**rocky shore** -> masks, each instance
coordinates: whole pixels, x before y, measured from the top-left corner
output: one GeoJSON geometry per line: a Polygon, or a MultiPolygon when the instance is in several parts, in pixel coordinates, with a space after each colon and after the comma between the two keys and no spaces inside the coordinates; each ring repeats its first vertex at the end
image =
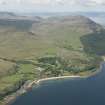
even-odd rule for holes
{"type": "Polygon", "coordinates": [[[14,93],[5,97],[2,103],[0,103],[0,105],[9,105],[15,101],[16,99],[17,98],[22,95],[31,90],[34,85],[37,85],[41,83],[42,82],[52,80],[63,79],[72,78],[76,78],[85,77],[83,76],[61,76],[59,77],[54,77],[41,79],[37,80],[31,81],[30,80],[25,83],[18,91],[15,92],[17,93],[14,93]]]}

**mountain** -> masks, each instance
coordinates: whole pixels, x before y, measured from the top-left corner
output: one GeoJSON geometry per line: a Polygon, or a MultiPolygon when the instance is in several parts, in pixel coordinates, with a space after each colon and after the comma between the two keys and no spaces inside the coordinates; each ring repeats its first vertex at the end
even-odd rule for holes
{"type": "MultiPolygon", "coordinates": [[[[52,12],[54,13],[49,12],[45,13],[47,12],[41,13],[28,13],[30,14],[27,13],[23,15],[27,16],[31,16],[29,15],[34,16],[38,16],[46,18],[47,17],[54,17],[54,16],[58,17],[71,15],[74,16],[79,15],[84,16],[90,18],[95,21],[95,22],[105,26],[104,18],[105,16],[105,12],[98,12],[92,11],[94,12],[52,12]]],[[[22,15],[22,14],[21,13],[21,15],[22,15]]]]}
{"type": "Polygon", "coordinates": [[[54,25],[54,26],[62,28],[62,27],[67,28],[65,27],[69,28],[69,30],[81,32],[81,34],[83,30],[86,34],[87,31],[88,33],[93,32],[100,31],[102,28],[102,26],[96,23],[88,18],[87,18],[83,16],[63,16],[61,17],[54,17],[48,18],[48,19],[44,21],[44,25],[47,24],[49,28],[49,25],[54,25]]]}
{"type": "Polygon", "coordinates": [[[105,29],[100,25],[88,18],[83,16],[68,16],[54,17],[44,18],[36,17],[18,16],[12,17],[0,18],[0,65],[2,65],[2,68],[0,70],[0,98],[5,97],[6,95],[11,93],[19,89],[21,86],[23,84],[28,80],[38,79],[41,78],[57,76],[70,75],[87,75],[97,70],[99,67],[100,62],[102,61],[101,56],[105,54],[105,47],[104,49],[105,41],[105,29]],[[43,71],[41,73],[39,69],[40,67],[43,71]]]}
{"type": "Polygon", "coordinates": [[[14,13],[10,12],[0,12],[0,17],[3,16],[16,16],[14,13]]]}
{"type": "MultiPolygon", "coordinates": [[[[96,23],[90,19],[86,17],[82,16],[66,16],[61,17],[53,17],[49,18],[44,21],[38,24],[37,29],[33,23],[32,32],[39,35],[44,35],[44,37],[49,38],[53,38],[50,40],[54,39],[53,42],[56,43],[61,42],[60,45],[64,43],[65,43],[72,46],[75,50],[85,47],[86,50],[87,47],[85,46],[83,45],[86,45],[85,40],[81,40],[83,39],[83,37],[88,37],[86,38],[87,40],[89,35],[90,36],[94,38],[91,39],[90,37],[87,43],[87,46],[91,43],[90,42],[90,41],[97,45],[96,47],[100,45],[98,44],[100,43],[104,43],[104,27],[96,23]],[[93,40],[95,39],[99,40],[98,41],[98,42],[100,42],[98,43],[93,40]],[[100,39],[100,35],[103,39],[103,41],[101,40],[98,39],[100,39]]],[[[97,50],[100,48],[96,48],[97,50]]],[[[90,44],[90,47],[89,48],[92,46],[90,44]]],[[[98,52],[93,52],[96,53],[98,52]]],[[[101,45],[100,47],[102,47],[101,45]]],[[[104,51],[104,48],[103,49],[104,51]]],[[[101,50],[100,51],[101,53],[101,50]]]]}
{"type": "Polygon", "coordinates": [[[0,12],[0,28],[1,32],[3,28],[4,29],[11,31],[11,28],[13,30],[14,29],[19,30],[23,30],[21,31],[27,30],[32,27],[32,25],[34,22],[37,23],[41,21],[43,19],[41,17],[37,16],[34,17],[30,16],[22,16],[15,14],[11,12],[0,12]]]}

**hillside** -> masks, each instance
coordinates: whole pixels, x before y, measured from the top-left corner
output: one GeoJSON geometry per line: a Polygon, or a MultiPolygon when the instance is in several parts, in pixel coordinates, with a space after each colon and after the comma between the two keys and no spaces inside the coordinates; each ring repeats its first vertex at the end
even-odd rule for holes
{"type": "Polygon", "coordinates": [[[51,17],[46,19],[42,19],[39,17],[25,17],[23,20],[23,17],[7,18],[0,19],[0,56],[1,62],[0,60],[0,65],[2,65],[2,68],[0,68],[0,81],[0,98],[1,98],[15,91],[20,88],[21,85],[25,83],[25,81],[30,80],[48,77],[70,75],[87,75],[97,70],[101,61],[100,53],[101,54],[105,54],[105,50],[104,46],[105,42],[105,32],[104,28],[100,25],[85,17],[81,16],[66,16],[61,17],[51,17]]]}
{"type": "MultiPolygon", "coordinates": [[[[40,23],[39,24],[36,29],[35,27],[34,29],[35,25],[33,25],[32,32],[39,35],[43,35],[44,37],[49,38],[52,40],[53,38],[53,42],[57,44],[58,46],[61,45],[63,47],[61,44],[65,44],[72,47],[72,48],[76,50],[87,49],[86,45],[87,43],[87,46],[90,45],[89,48],[92,46],[89,41],[85,43],[85,41],[89,40],[95,44],[96,44],[98,45],[95,47],[99,47],[98,46],[100,43],[104,43],[104,29],[102,26],[96,23],[88,18],[81,16],[70,16],[66,17],[53,17],[49,18],[46,20],[40,23]],[[93,40],[97,39],[98,43],[93,40]],[[103,40],[100,40],[100,36],[103,39],[103,40]],[[83,38],[87,37],[86,38],[86,39],[83,38]],[[94,38],[91,38],[92,37],[94,38]]],[[[95,48],[98,50],[99,48],[95,48]]],[[[98,52],[93,52],[96,53],[98,52]]],[[[104,48],[103,49],[104,51],[104,48]]],[[[101,50],[100,51],[101,53],[101,50]]]]}

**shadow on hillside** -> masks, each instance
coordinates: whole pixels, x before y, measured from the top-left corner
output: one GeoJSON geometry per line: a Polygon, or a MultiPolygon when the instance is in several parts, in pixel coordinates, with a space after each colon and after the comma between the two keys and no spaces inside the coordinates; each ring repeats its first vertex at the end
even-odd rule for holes
{"type": "Polygon", "coordinates": [[[98,32],[91,34],[85,35],[80,38],[80,40],[84,47],[84,51],[87,53],[94,53],[100,55],[104,55],[105,53],[105,31],[100,31],[102,32],[98,32]]]}
{"type": "Polygon", "coordinates": [[[25,31],[30,29],[31,28],[34,21],[26,20],[0,20],[0,26],[5,27],[9,27],[7,26],[16,28],[16,30],[23,30],[21,31],[25,30],[25,31]]]}

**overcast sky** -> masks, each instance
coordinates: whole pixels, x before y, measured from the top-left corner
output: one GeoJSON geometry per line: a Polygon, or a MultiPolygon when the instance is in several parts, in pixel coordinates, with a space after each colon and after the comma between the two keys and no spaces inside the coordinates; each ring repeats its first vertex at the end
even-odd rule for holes
{"type": "Polygon", "coordinates": [[[6,11],[21,12],[61,12],[68,11],[66,12],[71,11],[69,12],[80,11],[105,11],[105,0],[0,0],[0,11],[6,11]]]}

